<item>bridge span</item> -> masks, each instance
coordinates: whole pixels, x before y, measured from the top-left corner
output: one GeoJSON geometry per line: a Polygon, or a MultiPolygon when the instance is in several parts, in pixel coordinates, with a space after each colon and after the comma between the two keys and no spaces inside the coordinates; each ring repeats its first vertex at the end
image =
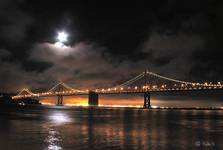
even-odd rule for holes
{"type": "Polygon", "coordinates": [[[28,98],[32,98],[49,97],[54,96],[58,97],[57,101],[57,105],[63,105],[63,96],[77,96],[84,95],[88,96],[88,102],[89,106],[97,106],[99,103],[99,95],[122,94],[140,94],[138,93],[144,94],[144,108],[151,108],[150,99],[150,94],[153,93],[167,92],[186,91],[190,92],[191,91],[215,90],[222,90],[223,86],[221,82],[213,83],[215,82],[204,82],[204,83],[184,81],[166,77],[149,71],[145,71],[140,74],[129,80],[121,84],[112,87],[104,88],[100,88],[89,90],[85,90],[75,89],[62,82],[59,83],[52,87],[49,91],[45,92],[34,93],[29,90],[25,88],[21,90],[18,94],[12,97],[13,100],[23,99],[28,98]]]}

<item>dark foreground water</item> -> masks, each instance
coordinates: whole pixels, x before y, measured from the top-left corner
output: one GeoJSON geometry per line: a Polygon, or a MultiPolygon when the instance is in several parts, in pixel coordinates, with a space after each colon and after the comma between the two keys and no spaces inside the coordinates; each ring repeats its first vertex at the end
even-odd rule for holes
{"type": "Polygon", "coordinates": [[[183,150],[204,149],[223,149],[223,110],[153,110],[113,108],[99,108],[95,109],[91,108],[53,107],[49,108],[45,107],[30,107],[28,108],[20,108],[0,109],[0,150],[57,150],[100,149],[124,149],[128,150],[133,149],[170,150],[179,149],[183,150]]]}

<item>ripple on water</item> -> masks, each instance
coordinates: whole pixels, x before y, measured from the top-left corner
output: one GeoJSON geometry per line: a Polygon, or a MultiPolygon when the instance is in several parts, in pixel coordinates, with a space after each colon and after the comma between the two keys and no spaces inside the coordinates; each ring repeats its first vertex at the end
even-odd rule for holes
{"type": "Polygon", "coordinates": [[[49,130],[48,135],[44,141],[45,142],[47,143],[47,148],[44,149],[47,150],[60,150],[62,149],[61,145],[62,139],[60,136],[60,133],[59,132],[54,130],[55,129],[47,129],[49,130]]]}

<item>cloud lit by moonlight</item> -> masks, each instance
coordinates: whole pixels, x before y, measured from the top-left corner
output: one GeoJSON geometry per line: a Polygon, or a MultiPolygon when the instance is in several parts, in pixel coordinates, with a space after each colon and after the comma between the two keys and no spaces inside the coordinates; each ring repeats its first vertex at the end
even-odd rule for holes
{"type": "Polygon", "coordinates": [[[67,46],[61,42],[57,42],[53,44],[55,45],[55,46],[59,48],[67,48],[67,46]]]}

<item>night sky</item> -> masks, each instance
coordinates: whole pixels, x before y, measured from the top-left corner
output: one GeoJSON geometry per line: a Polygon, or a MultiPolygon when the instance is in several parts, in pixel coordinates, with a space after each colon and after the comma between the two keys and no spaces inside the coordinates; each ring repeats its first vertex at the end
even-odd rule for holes
{"type": "Polygon", "coordinates": [[[119,3],[105,1],[101,3],[93,1],[75,1],[71,2],[61,1],[42,1],[38,0],[34,1],[22,0],[1,0],[0,3],[0,74],[0,92],[16,92],[21,88],[25,87],[35,90],[39,89],[43,90],[48,89],[54,85],[57,81],[62,81],[70,85],[75,88],[85,88],[106,87],[111,86],[128,79],[142,72],[147,68],[151,71],[173,78],[189,81],[222,81],[223,67],[222,51],[223,45],[222,37],[223,33],[223,3],[219,0],[189,0],[185,1],[173,0],[159,0],[147,1],[147,3],[138,2],[132,3],[119,3]],[[64,49],[59,48],[54,45],[57,35],[61,31],[66,31],[69,35],[67,43],[68,48],[64,49]]]}

